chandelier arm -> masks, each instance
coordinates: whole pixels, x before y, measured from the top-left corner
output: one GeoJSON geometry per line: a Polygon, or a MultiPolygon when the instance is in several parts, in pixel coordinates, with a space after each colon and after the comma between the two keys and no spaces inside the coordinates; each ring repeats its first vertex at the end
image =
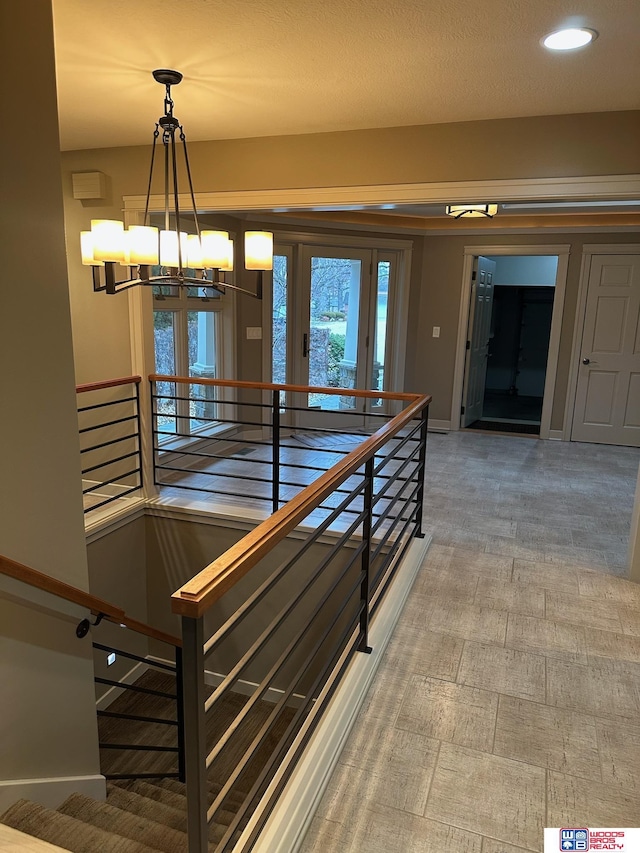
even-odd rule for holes
{"type": "Polygon", "coordinates": [[[180,237],[180,216],[178,190],[177,165],[177,160],[175,148],[175,129],[172,127],[170,138],[172,160],[173,180],[174,203],[175,215],[175,225],[177,236],[178,262],[178,267],[181,274],[183,271],[182,245],[180,237]]]}
{"type": "Polygon", "coordinates": [[[163,134],[164,158],[164,203],[165,223],[164,227],[165,231],[170,231],[169,204],[169,151],[166,130],[163,134]]]}
{"type": "Polygon", "coordinates": [[[186,138],[181,124],[180,126],[180,137],[183,147],[185,163],[193,212],[196,231],[199,238],[200,236],[200,230],[193,187],[186,138]]]}
{"type": "Polygon", "coordinates": [[[156,123],[153,139],[151,156],[148,185],[145,208],[143,223],[146,227],[148,223],[148,217],[152,184],[154,165],[154,161],[156,148],[156,144],[159,134],[159,125],[156,123]]]}

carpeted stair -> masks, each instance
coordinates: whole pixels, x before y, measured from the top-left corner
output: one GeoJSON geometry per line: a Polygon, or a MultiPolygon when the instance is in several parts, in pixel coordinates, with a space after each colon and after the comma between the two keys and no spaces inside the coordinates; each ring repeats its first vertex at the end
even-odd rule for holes
{"type": "MultiPolygon", "coordinates": [[[[175,755],[171,753],[134,753],[101,749],[101,770],[108,776],[132,772],[131,760],[136,760],[136,772],[159,773],[158,779],[115,779],[107,783],[107,801],[100,802],[78,793],[72,794],[55,810],[24,800],[17,801],[0,818],[0,823],[76,853],[187,853],[186,786],[174,778],[160,778],[162,774],[176,772],[175,755]]],[[[278,737],[277,730],[255,761],[228,794],[209,827],[209,850],[213,852],[228,830],[278,737]]],[[[175,728],[103,717],[99,722],[101,741],[121,744],[175,743],[175,728]]],[[[260,727],[273,706],[261,701],[248,717],[239,739],[218,761],[208,783],[210,804],[217,797],[237,760],[260,727]]],[[[170,703],[160,697],[126,693],[110,705],[110,710],[170,719],[173,711],[170,703]]],[[[232,693],[207,728],[207,741],[213,744],[246,702],[247,697],[232,693]]],[[[155,689],[172,691],[166,675],[148,672],[136,683],[155,689]]]]}

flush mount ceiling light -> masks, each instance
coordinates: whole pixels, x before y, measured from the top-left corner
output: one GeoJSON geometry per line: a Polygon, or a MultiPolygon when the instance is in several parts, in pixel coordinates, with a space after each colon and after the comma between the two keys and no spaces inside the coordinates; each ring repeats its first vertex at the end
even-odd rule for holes
{"type": "MultiPolygon", "coordinates": [[[[219,274],[233,270],[233,243],[226,231],[200,230],[191,175],[185,133],[174,113],[170,86],[180,84],[182,73],[172,70],[162,69],[153,72],[154,79],[165,86],[164,111],[155,126],[143,225],[132,225],[126,231],[121,220],[91,220],[91,231],[81,233],[82,262],[92,267],[94,290],[113,294],[137,285],[195,287],[224,293],[227,288],[245,293],[258,298],[262,297],[262,272],[259,276],[256,293],[223,281],[219,274]],[[157,139],[161,134],[164,153],[164,229],[148,225],[157,139]],[[182,145],[191,209],[187,213],[193,216],[196,234],[188,234],[179,230],[180,217],[186,212],[180,209],[176,144],[176,132],[182,145]],[[129,278],[116,281],[116,268],[118,264],[129,268],[129,278]]],[[[245,234],[245,267],[249,270],[265,271],[273,269],[273,233],[248,230],[245,234]]]]}
{"type": "Polygon", "coordinates": [[[545,47],[551,50],[573,50],[585,46],[594,40],[598,35],[597,31],[587,28],[567,28],[552,32],[543,38],[541,42],[545,47]]]}
{"type": "Polygon", "coordinates": [[[498,210],[498,205],[493,203],[486,203],[484,204],[461,204],[447,205],[445,209],[447,215],[454,217],[455,219],[476,217],[493,218],[496,214],[498,210]]]}

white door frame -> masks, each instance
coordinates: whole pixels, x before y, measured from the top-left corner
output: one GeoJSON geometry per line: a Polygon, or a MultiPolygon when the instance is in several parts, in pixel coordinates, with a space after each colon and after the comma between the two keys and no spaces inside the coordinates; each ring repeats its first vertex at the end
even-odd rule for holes
{"type": "Polygon", "coordinates": [[[578,296],[573,334],[573,340],[564,418],[563,440],[570,441],[572,431],[579,373],[579,365],[587,303],[589,281],[593,256],[604,254],[616,255],[625,254],[640,254],[640,244],[584,244],[583,249],[578,296]]]}
{"type": "Polygon", "coordinates": [[[548,245],[488,245],[465,246],[462,285],[459,315],[451,415],[451,430],[460,430],[467,333],[474,257],[482,255],[487,256],[557,255],[558,259],[547,365],[541,418],[540,439],[559,438],[563,436],[552,434],[550,427],[557,368],[570,248],[570,244],[552,244],[548,245]]]}

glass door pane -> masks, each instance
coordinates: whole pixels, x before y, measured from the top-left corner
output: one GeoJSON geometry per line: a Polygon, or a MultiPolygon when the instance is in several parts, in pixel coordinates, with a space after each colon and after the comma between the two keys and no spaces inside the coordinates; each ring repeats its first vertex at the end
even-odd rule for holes
{"type": "MultiPolygon", "coordinates": [[[[351,388],[358,387],[358,361],[361,293],[363,262],[360,258],[315,256],[311,257],[310,276],[309,330],[303,344],[303,356],[306,350],[308,358],[308,384],[313,386],[351,388]]],[[[331,410],[356,409],[356,399],[345,395],[310,393],[307,398],[309,407],[331,410]]]]}
{"type": "MultiPolygon", "coordinates": [[[[175,312],[170,310],[154,310],[154,335],[155,373],[162,375],[176,375],[176,345],[175,312]]],[[[157,382],[156,393],[161,397],[156,400],[157,424],[156,428],[160,433],[173,434],[177,431],[176,404],[176,383],[162,382],[157,382]]]]}
{"type": "MultiPolygon", "coordinates": [[[[274,254],[272,282],[272,316],[271,320],[272,334],[271,382],[283,384],[292,381],[289,376],[287,352],[288,348],[288,340],[287,336],[290,332],[289,313],[289,265],[290,253],[274,254]]],[[[281,404],[286,405],[285,392],[280,392],[281,404]]]]}
{"type": "MultiPolygon", "coordinates": [[[[216,336],[216,313],[212,311],[187,311],[188,369],[189,376],[201,379],[216,379],[216,360],[217,345],[216,336]]],[[[217,405],[214,401],[217,395],[217,387],[204,385],[192,385],[189,403],[190,429],[191,433],[216,421],[217,405]]]]}

